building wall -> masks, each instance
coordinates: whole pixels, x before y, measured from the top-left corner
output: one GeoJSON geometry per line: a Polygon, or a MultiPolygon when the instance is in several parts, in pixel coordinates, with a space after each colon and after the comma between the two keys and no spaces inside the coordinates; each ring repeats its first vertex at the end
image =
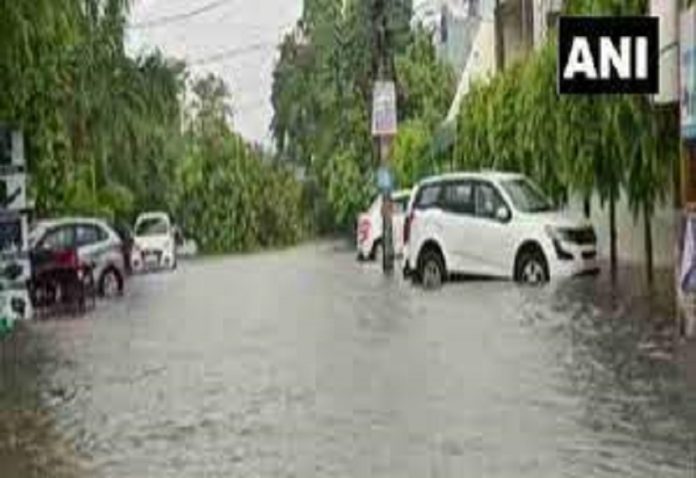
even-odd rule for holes
{"type": "Polygon", "coordinates": [[[440,57],[452,66],[456,75],[461,75],[465,68],[472,50],[473,43],[481,23],[478,17],[473,17],[466,14],[461,10],[452,10],[446,7],[443,12],[443,19],[446,26],[447,35],[444,42],[440,43],[437,47],[440,57]]]}
{"type": "Polygon", "coordinates": [[[534,0],[533,15],[534,44],[539,45],[543,42],[549,29],[554,26],[554,13],[560,13],[563,2],[562,0],[534,0]]]}
{"type": "Polygon", "coordinates": [[[496,64],[495,51],[495,26],[492,19],[482,20],[474,38],[472,48],[466,64],[459,81],[456,94],[447,117],[446,121],[450,123],[455,121],[458,113],[461,102],[469,91],[473,83],[477,81],[484,81],[495,73],[496,64]]]}
{"type": "MultiPolygon", "coordinates": [[[[412,21],[412,27],[421,26],[433,33],[433,42],[441,59],[447,62],[454,68],[456,75],[460,76],[466,67],[481,22],[494,20],[495,0],[420,0],[413,3],[414,13],[412,21]]],[[[494,39],[490,40],[494,43],[494,39]]]]}
{"type": "Polygon", "coordinates": [[[520,60],[535,47],[542,44],[549,29],[554,25],[556,16],[560,13],[562,6],[562,0],[500,0],[500,6],[498,12],[498,20],[501,27],[501,33],[503,60],[503,69],[520,60]]]}
{"type": "Polygon", "coordinates": [[[434,41],[436,41],[440,34],[441,12],[441,0],[422,0],[413,2],[413,18],[411,24],[413,28],[420,26],[433,33],[434,37],[434,41]]]}

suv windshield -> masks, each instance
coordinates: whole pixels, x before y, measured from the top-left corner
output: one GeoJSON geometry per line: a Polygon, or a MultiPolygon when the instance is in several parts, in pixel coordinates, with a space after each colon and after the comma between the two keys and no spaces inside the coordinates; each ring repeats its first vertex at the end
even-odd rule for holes
{"type": "Polygon", "coordinates": [[[547,212],[554,209],[551,203],[541,191],[530,181],[523,178],[518,179],[503,181],[502,186],[509,196],[514,205],[520,212],[531,213],[547,212]]]}
{"type": "Polygon", "coordinates": [[[148,219],[143,219],[136,224],[135,236],[145,236],[162,235],[168,233],[168,226],[166,221],[162,218],[146,218],[148,219]]]}

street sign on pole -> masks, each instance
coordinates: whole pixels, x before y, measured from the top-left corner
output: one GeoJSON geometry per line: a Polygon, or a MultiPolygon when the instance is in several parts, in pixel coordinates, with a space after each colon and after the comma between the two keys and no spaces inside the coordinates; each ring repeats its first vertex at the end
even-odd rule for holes
{"type": "Polygon", "coordinates": [[[397,135],[397,119],[396,90],[394,82],[390,81],[377,81],[374,86],[373,99],[372,132],[373,136],[378,137],[385,137],[397,135]]]}

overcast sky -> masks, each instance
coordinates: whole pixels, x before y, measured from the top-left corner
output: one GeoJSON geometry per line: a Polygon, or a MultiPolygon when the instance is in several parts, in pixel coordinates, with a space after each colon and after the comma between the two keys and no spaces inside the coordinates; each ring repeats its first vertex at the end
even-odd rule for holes
{"type": "Polygon", "coordinates": [[[192,66],[191,71],[197,74],[209,71],[220,75],[226,80],[232,92],[235,115],[234,127],[248,139],[270,144],[269,126],[272,115],[270,100],[273,67],[277,56],[277,47],[284,33],[290,30],[301,13],[302,0],[134,0],[130,22],[133,27],[129,31],[128,48],[131,53],[146,52],[158,47],[167,55],[187,60],[190,64],[220,53],[229,52],[223,59],[192,66]],[[207,11],[184,18],[180,16],[203,9],[207,11]]]}

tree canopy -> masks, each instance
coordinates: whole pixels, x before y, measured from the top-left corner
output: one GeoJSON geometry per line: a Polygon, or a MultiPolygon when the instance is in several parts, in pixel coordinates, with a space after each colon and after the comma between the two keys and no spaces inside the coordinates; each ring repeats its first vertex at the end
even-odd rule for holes
{"type": "MultiPolygon", "coordinates": [[[[414,31],[410,28],[411,6],[409,1],[384,0],[386,23],[376,9],[377,3],[364,0],[348,1],[344,10],[338,1],[316,0],[305,3],[304,14],[296,29],[285,37],[280,47],[280,59],[275,68],[272,100],[274,108],[273,131],[279,156],[306,169],[312,188],[313,199],[318,206],[316,213],[322,229],[344,228],[352,225],[358,211],[365,207],[376,191],[374,174],[377,167],[374,144],[370,129],[373,82],[380,73],[380,50],[389,60],[387,70],[393,73],[397,87],[399,120],[403,125],[416,124],[425,128],[422,133],[429,138],[443,119],[454,93],[455,79],[450,68],[438,60],[430,37],[425,31],[414,31]]],[[[413,161],[403,155],[406,138],[414,134],[407,126],[396,141],[395,163],[413,161]]],[[[400,184],[409,187],[413,178],[408,166],[396,167],[400,184]]]]}

